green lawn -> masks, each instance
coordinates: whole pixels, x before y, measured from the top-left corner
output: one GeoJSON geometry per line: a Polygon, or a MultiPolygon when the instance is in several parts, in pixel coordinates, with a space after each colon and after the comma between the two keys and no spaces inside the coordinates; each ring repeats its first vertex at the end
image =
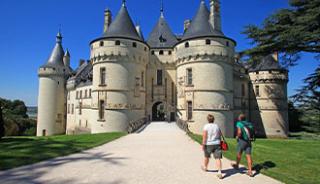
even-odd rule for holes
{"type": "Polygon", "coordinates": [[[60,156],[64,156],[101,145],[126,135],[125,133],[105,133],[103,134],[81,135],[68,136],[66,135],[46,137],[10,137],[4,138],[0,140],[0,170],[4,170],[9,169],[20,166],[30,164],[60,156]]]}
{"type": "MultiPolygon", "coordinates": [[[[301,184],[299,183],[308,184],[320,184],[320,166],[319,168],[320,160],[320,140],[285,140],[263,139],[258,139],[253,144],[253,154],[254,164],[256,168],[261,169],[261,173],[269,176],[288,184],[301,184]]],[[[229,151],[225,152],[224,155],[227,159],[235,160],[236,148],[236,139],[228,139],[229,151]]],[[[202,137],[198,135],[190,135],[193,139],[200,143],[201,143],[202,137]]],[[[243,158],[242,164],[246,165],[245,157],[243,158]]]]}

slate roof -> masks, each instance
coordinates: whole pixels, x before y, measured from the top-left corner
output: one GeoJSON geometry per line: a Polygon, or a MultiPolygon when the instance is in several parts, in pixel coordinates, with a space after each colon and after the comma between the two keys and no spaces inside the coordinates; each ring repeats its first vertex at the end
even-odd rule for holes
{"type": "Polygon", "coordinates": [[[260,62],[254,62],[251,66],[249,70],[249,72],[265,71],[274,70],[286,70],[285,68],[281,67],[280,63],[274,59],[275,58],[271,55],[265,56],[267,57],[262,58],[260,62]]]}
{"type": "Polygon", "coordinates": [[[74,71],[74,76],[73,76],[68,80],[75,80],[76,86],[77,86],[84,83],[86,84],[90,83],[88,84],[92,83],[93,69],[93,67],[91,63],[89,62],[85,62],[74,71]]]}
{"type": "Polygon", "coordinates": [[[47,62],[47,63],[40,67],[64,67],[63,59],[64,55],[64,50],[62,46],[62,37],[60,32],[59,32],[56,37],[56,43],[54,48],[51,53],[47,62]]]}
{"type": "Polygon", "coordinates": [[[186,40],[188,39],[206,36],[224,36],[222,32],[215,30],[214,30],[212,26],[209,22],[209,17],[210,13],[206,6],[204,1],[201,1],[198,11],[192,21],[189,27],[185,32],[183,37],[182,40],[186,40]]]}
{"type": "Polygon", "coordinates": [[[123,4],[120,10],[115,19],[111,24],[109,28],[106,33],[102,36],[107,38],[110,37],[121,37],[133,39],[143,41],[143,40],[139,35],[137,32],[133,22],[129,14],[125,5],[126,4],[123,4]]]}
{"type": "Polygon", "coordinates": [[[165,19],[163,15],[161,15],[157,23],[150,34],[149,38],[147,42],[148,44],[151,48],[170,48],[174,46],[178,41],[177,39],[171,30],[165,19]]]}

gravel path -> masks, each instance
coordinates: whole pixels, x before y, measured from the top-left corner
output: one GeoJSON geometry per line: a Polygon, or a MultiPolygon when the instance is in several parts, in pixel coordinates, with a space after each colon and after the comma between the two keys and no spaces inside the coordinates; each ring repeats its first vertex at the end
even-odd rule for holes
{"type": "Polygon", "coordinates": [[[252,183],[267,184],[274,184],[279,182],[263,175],[259,174],[252,178],[234,171],[230,166],[230,161],[223,159],[223,169],[224,179],[220,180],[216,178],[213,166],[213,162],[210,163],[210,172],[203,172],[200,168],[203,156],[199,145],[193,141],[173,123],[158,122],[148,125],[142,132],[126,136],[115,141],[90,150],[64,157],[61,157],[36,164],[22,167],[7,171],[0,172],[0,184],[40,184],[44,183],[53,184],[66,184],[70,183],[80,184],[84,183],[93,184],[200,184],[213,183],[248,184],[252,183]]]}

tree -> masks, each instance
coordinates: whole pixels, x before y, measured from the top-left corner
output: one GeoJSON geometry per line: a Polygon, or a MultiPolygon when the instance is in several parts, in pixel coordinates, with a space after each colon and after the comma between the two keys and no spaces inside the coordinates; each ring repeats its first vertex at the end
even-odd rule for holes
{"type": "Polygon", "coordinates": [[[282,60],[288,65],[294,65],[299,58],[301,52],[315,53],[319,59],[320,47],[320,0],[289,0],[290,8],[281,10],[273,14],[265,19],[262,27],[251,25],[246,26],[243,33],[247,35],[248,38],[252,40],[254,47],[243,52],[244,55],[248,55],[252,57],[262,57],[270,54],[271,53],[278,52],[282,56],[282,60]]]}
{"type": "Polygon", "coordinates": [[[0,101],[0,140],[3,136],[4,138],[5,133],[4,124],[4,122],[2,114],[2,105],[0,101]]]}

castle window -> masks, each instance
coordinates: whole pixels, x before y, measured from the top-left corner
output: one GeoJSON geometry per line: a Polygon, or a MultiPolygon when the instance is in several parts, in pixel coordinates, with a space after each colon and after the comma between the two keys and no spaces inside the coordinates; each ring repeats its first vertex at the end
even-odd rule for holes
{"type": "Polygon", "coordinates": [[[147,47],[144,47],[144,51],[147,51],[147,47]]]}
{"type": "Polygon", "coordinates": [[[185,48],[188,48],[189,46],[189,42],[186,42],[185,44],[185,48]]]}
{"type": "Polygon", "coordinates": [[[85,98],[89,97],[87,96],[88,94],[87,88],[85,91],[85,98]]]}
{"type": "Polygon", "coordinates": [[[206,45],[210,45],[211,44],[211,40],[207,39],[206,40],[206,45]]]}
{"type": "Polygon", "coordinates": [[[168,51],[168,55],[172,55],[172,51],[168,51]]]}
{"type": "Polygon", "coordinates": [[[171,102],[173,106],[175,102],[174,99],[175,101],[174,96],[175,98],[174,89],[174,82],[172,82],[171,85],[171,91],[172,89],[171,96],[171,102]]]}
{"type": "Polygon", "coordinates": [[[70,92],[68,92],[68,100],[70,100],[70,92]]]}
{"type": "Polygon", "coordinates": [[[144,72],[141,72],[141,87],[144,87],[144,72]]]}
{"type": "Polygon", "coordinates": [[[81,120],[79,120],[79,127],[81,127],[81,120]]]}
{"type": "Polygon", "coordinates": [[[79,105],[79,115],[83,114],[82,113],[82,102],[80,102],[79,105]]]}
{"type": "Polygon", "coordinates": [[[164,53],[163,49],[162,51],[161,49],[159,52],[159,55],[163,55],[164,53]]]}
{"type": "Polygon", "coordinates": [[[105,111],[104,113],[105,108],[105,104],[104,100],[100,100],[99,105],[99,118],[100,120],[104,120],[105,116],[105,111]]]}
{"type": "Polygon", "coordinates": [[[226,44],[227,47],[229,47],[229,41],[227,41],[226,44]]]}
{"type": "Polygon", "coordinates": [[[68,104],[67,109],[67,114],[70,114],[70,104],[68,104]]]}
{"type": "Polygon", "coordinates": [[[187,120],[191,120],[193,115],[193,112],[192,103],[193,102],[189,101],[187,103],[187,120]]]}
{"type": "Polygon", "coordinates": [[[118,40],[116,40],[115,43],[115,45],[120,45],[120,41],[118,40]]]}
{"type": "Polygon", "coordinates": [[[187,71],[187,75],[186,73],[187,77],[187,85],[192,85],[193,83],[193,79],[192,68],[188,68],[187,71]]]}
{"type": "Polygon", "coordinates": [[[106,68],[104,67],[102,68],[100,68],[100,85],[106,85],[106,68]]]}
{"type": "Polygon", "coordinates": [[[151,97],[153,101],[154,98],[154,78],[152,78],[152,82],[151,91],[151,97]]]}
{"type": "Polygon", "coordinates": [[[151,55],[154,55],[156,53],[153,51],[151,51],[151,55]]]}
{"type": "Polygon", "coordinates": [[[165,90],[164,88],[165,92],[165,98],[167,98],[167,78],[165,78],[165,90]]]}
{"type": "Polygon", "coordinates": [[[241,87],[242,95],[244,98],[245,94],[245,84],[242,84],[241,87]]]}
{"type": "Polygon", "coordinates": [[[255,88],[255,93],[257,97],[260,97],[260,89],[259,85],[256,85],[255,88]]]}
{"type": "Polygon", "coordinates": [[[86,120],[85,126],[87,129],[88,125],[88,120],[86,120]]]}
{"type": "Polygon", "coordinates": [[[42,136],[46,136],[46,129],[43,129],[42,132],[42,136]]]}
{"type": "Polygon", "coordinates": [[[270,74],[272,74],[272,71],[270,70],[267,72],[270,74]]]}
{"type": "Polygon", "coordinates": [[[133,42],[132,45],[135,49],[137,47],[137,43],[135,42],[133,42]]]}
{"type": "Polygon", "coordinates": [[[72,104],[71,114],[74,114],[74,104],[72,104]]]}
{"type": "Polygon", "coordinates": [[[89,96],[91,99],[92,95],[92,90],[90,88],[89,92],[89,96]]]}
{"type": "Polygon", "coordinates": [[[256,74],[259,74],[259,71],[257,71],[256,74]]]}
{"type": "Polygon", "coordinates": [[[79,99],[79,91],[77,91],[76,94],[76,99],[79,99]]]}
{"type": "Polygon", "coordinates": [[[161,86],[163,82],[162,80],[163,76],[163,70],[159,69],[161,70],[157,70],[157,85],[161,86]]]}
{"type": "Polygon", "coordinates": [[[104,46],[104,42],[102,40],[100,43],[100,47],[103,47],[104,46]]]}
{"type": "Polygon", "coordinates": [[[80,92],[80,99],[82,99],[82,89],[80,92]]]}

